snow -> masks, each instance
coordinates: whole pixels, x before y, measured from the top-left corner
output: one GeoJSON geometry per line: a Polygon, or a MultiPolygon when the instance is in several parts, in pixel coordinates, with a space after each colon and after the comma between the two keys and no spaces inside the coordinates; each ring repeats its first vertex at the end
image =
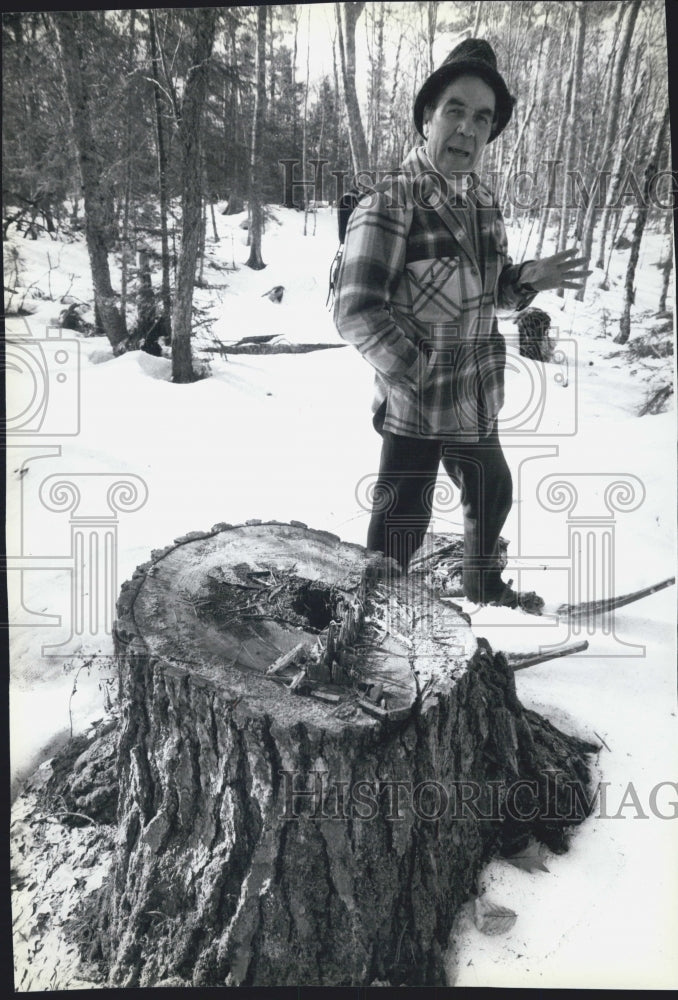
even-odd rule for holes
{"type": "MultiPolygon", "coordinates": [[[[63,334],[72,343],[62,372],[79,391],[78,433],[10,434],[7,501],[10,609],[11,631],[11,759],[15,786],[73,732],[85,731],[102,714],[112,675],[112,640],[101,624],[77,637],[55,657],[42,648],[69,639],[71,610],[71,526],[79,512],[49,509],[42,485],[49,476],[79,481],[83,513],[114,526],[117,586],[162,545],[189,531],[252,518],[302,521],[363,544],[369,517],[365,486],[378,467],[380,441],[370,424],[371,370],[351,347],[293,355],[210,356],[210,377],[189,385],[172,385],[169,359],[133,352],[114,359],[105,340],[63,334]],[[110,477],[135,483],[136,503],[112,513],[105,499],[110,477]],[[61,615],[62,624],[37,624],[31,614],[61,615]]],[[[548,872],[528,873],[497,859],[482,874],[486,898],[519,914],[512,930],[492,938],[476,930],[467,905],[447,957],[455,986],[666,988],[678,985],[675,901],[678,884],[672,822],[677,786],[660,789],[654,813],[649,804],[656,785],[676,780],[675,588],[669,588],[616,613],[614,633],[571,634],[552,618],[536,619],[507,610],[466,605],[476,634],[486,636],[494,649],[522,651],[587,637],[589,650],[517,673],[518,697],[564,729],[605,744],[596,763],[607,793],[607,817],[599,809],[574,833],[569,854],[557,857],[541,850],[548,872]],[[641,818],[627,792],[630,782],[645,815],[641,818]]],[[[564,360],[557,366],[524,362],[517,356],[516,329],[507,317],[500,322],[510,346],[502,438],[514,480],[515,503],[503,532],[510,540],[510,574],[522,589],[535,589],[553,605],[569,598],[568,511],[545,510],[543,480],[551,477],[577,484],[580,523],[596,544],[604,529],[612,537],[614,589],[622,594],[675,574],[675,412],[638,417],[636,413],[657,378],[671,379],[672,359],[629,362],[612,342],[628,252],[614,253],[608,292],[599,289],[600,271],[591,277],[584,303],[544,293],[536,301],[558,326],[564,360]],[[530,384],[545,392],[545,408],[537,432],[521,433],[514,415],[531,411],[530,384]],[[605,506],[605,489],[614,480],[624,481],[637,500],[620,499],[613,514],[605,506]]],[[[342,343],[325,308],[328,269],[336,248],[336,219],[327,207],[318,211],[316,236],[304,236],[302,214],[276,207],[263,241],[264,271],[250,271],[240,217],[216,216],[221,241],[208,240],[207,288],[197,289],[198,348],[255,334],[276,334],[296,343],[342,343]],[[282,303],[274,304],[264,295],[277,283],[286,287],[282,303]]],[[[10,233],[24,260],[24,287],[39,282],[26,299],[34,314],[7,320],[9,338],[29,330],[38,339],[58,314],[62,294],[91,299],[84,242],[26,241],[10,233]]],[[[660,289],[661,234],[648,232],[642,244],[633,331],[652,327],[660,289]]],[[[456,528],[460,519],[457,496],[435,515],[432,530],[456,528]]],[[[9,414],[22,410],[24,385],[9,369],[9,414]]],[[[508,235],[514,246],[524,245],[523,233],[514,227],[508,235]]]]}

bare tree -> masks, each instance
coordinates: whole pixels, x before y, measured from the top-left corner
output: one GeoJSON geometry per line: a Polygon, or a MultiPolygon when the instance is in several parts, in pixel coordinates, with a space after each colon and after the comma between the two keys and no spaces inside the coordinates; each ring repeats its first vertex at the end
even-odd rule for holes
{"type": "Polygon", "coordinates": [[[353,2],[335,3],[339,49],[345,100],[348,117],[349,138],[354,174],[368,168],[368,152],[357,95],[355,77],[355,31],[357,22],[365,6],[362,2],[353,2]]]}
{"type": "MultiPolygon", "coordinates": [[[[536,258],[541,256],[550,210],[552,198],[555,190],[557,165],[561,161],[566,127],[566,117],[563,113],[558,118],[558,128],[553,155],[554,166],[548,181],[548,190],[545,204],[542,210],[539,225],[537,243],[535,253],[536,258]]],[[[572,60],[566,80],[563,95],[563,108],[568,109],[570,101],[570,96],[574,77],[572,60]]],[[[572,7],[567,8],[567,18],[563,31],[565,35],[569,29],[572,7]]]]}
{"type": "Polygon", "coordinates": [[[545,13],[544,21],[541,29],[539,46],[536,58],[531,96],[528,109],[522,119],[519,133],[513,148],[506,173],[507,178],[511,177],[522,142],[537,105],[537,88],[539,81],[543,79],[544,75],[541,71],[542,54],[549,15],[548,7],[545,13]]]}
{"type": "Polygon", "coordinates": [[[107,203],[109,194],[102,179],[103,171],[100,157],[94,140],[90,94],[84,70],[84,58],[81,34],[81,12],[69,11],[52,14],[58,37],[62,70],[80,171],[85,212],[85,231],[94,292],[95,308],[104,331],[115,352],[126,339],[126,329],[111,283],[108,255],[109,244],[107,203]]]}
{"type": "MultiPolygon", "coordinates": [[[[310,39],[311,35],[310,26],[310,7],[308,8],[307,31],[306,74],[304,92],[303,118],[302,129],[302,177],[306,180],[307,162],[308,115],[308,102],[310,70],[310,39]]],[[[304,220],[303,235],[307,236],[307,231],[309,204],[308,190],[304,185],[304,220]]]]}
{"type": "Polygon", "coordinates": [[[473,37],[477,37],[480,29],[481,16],[483,4],[482,0],[477,0],[476,5],[476,11],[474,24],[473,31],[473,37]]]}
{"type": "Polygon", "coordinates": [[[383,1],[373,5],[374,11],[371,21],[372,29],[372,45],[368,44],[368,54],[370,65],[369,92],[369,147],[370,163],[374,167],[378,164],[381,142],[382,100],[384,72],[384,5],[383,1]]]}
{"type": "Polygon", "coordinates": [[[437,24],[438,6],[437,0],[427,0],[425,5],[427,22],[427,34],[429,75],[434,71],[433,48],[437,24]]]}
{"type": "MultiPolygon", "coordinates": [[[[633,0],[628,9],[628,13],[614,67],[605,132],[599,164],[600,172],[608,170],[618,130],[621,102],[622,89],[630,45],[640,6],[640,0],[633,0]]],[[[581,252],[583,257],[590,258],[596,217],[596,199],[592,196],[587,207],[581,238],[581,252]]],[[[587,281],[585,277],[583,286],[576,294],[577,301],[583,301],[587,281]]]]}
{"type": "Polygon", "coordinates": [[[661,152],[669,122],[669,108],[667,103],[663,116],[656,129],[651,146],[651,150],[644,177],[643,197],[638,207],[625,281],[625,294],[624,307],[620,321],[620,332],[613,342],[624,345],[628,340],[630,335],[630,322],[631,308],[635,299],[635,274],[639,257],[640,246],[648,215],[652,180],[657,172],[661,152]]]}
{"type": "Polygon", "coordinates": [[[665,315],[672,315],[666,311],[666,302],[670,277],[673,265],[672,214],[667,212],[665,218],[665,241],[663,259],[659,266],[662,273],[662,287],[658,307],[658,313],[660,316],[665,315]]]}
{"type": "MultiPolygon", "coordinates": [[[[132,143],[132,112],[131,87],[127,93],[125,155],[126,161],[122,235],[121,240],[121,301],[120,310],[123,326],[127,331],[126,314],[129,263],[132,251],[130,244],[130,209],[132,197],[132,182],[133,166],[132,143]]],[[[133,73],[134,59],[136,10],[132,9],[130,13],[130,20],[127,59],[127,77],[130,82],[133,73]]]]}
{"type": "Polygon", "coordinates": [[[647,81],[647,71],[644,69],[635,88],[631,104],[622,132],[615,157],[611,183],[608,193],[606,206],[603,213],[601,224],[600,242],[596,267],[600,268],[604,267],[606,241],[612,212],[612,207],[617,201],[622,185],[624,168],[629,163],[627,152],[631,135],[638,120],[638,111],[641,100],[644,95],[647,81]]]}
{"type": "MultiPolygon", "coordinates": [[[[578,120],[577,116],[582,75],[585,35],[586,30],[585,3],[577,2],[575,6],[576,16],[576,30],[574,35],[571,66],[570,71],[572,81],[569,90],[568,124],[567,139],[565,143],[565,178],[563,186],[562,207],[557,247],[559,251],[564,250],[567,244],[570,212],[568,179],[573,165],[574,155],[577,146],[578,120]]],[[[564,290],[560,289],[558,294],[562,295],[564,290]]]]}
{"type": "Polygon", "coordinates": [[[261,253],[261,241],[263,226],[262,181],[262,161],[263,135],[266,107],[266,84],[265,67],[267,14],[265,6],[258,6],[257,11],[256,81],[255,107],[252,134],[250,165],[249,219],[250,254],[246,265],[253,269],[262,269],[266,266],[263,261],[261,253]]]}
{"type": "Polygon", "coordinates": [[[155,127],[157,158],[159,200],[160,210],[162,287],[162,298],[163,314],[166,330],[169,334],[171,323],[170,262],[168,232],[167,154],[162,110],[159,55],[158,47],[156,11],[152,8],[149,12],[149,37],[154,97],[155,127]]]}
{"type": "Polygon", "coordinates": [[[208,64],[214,42],[217,8],[198,8],[193,13],[194,21],[192,47],[182,100],[178,109],[177,134],[180,162],[182,217],[181,253],[178,264],[175,300],[172,318],[172,376],[175,383],[186,383],[194,380],[191,349],[192,317],[192,304],[201,227],[200,128],[207,84],[208,64]]]}

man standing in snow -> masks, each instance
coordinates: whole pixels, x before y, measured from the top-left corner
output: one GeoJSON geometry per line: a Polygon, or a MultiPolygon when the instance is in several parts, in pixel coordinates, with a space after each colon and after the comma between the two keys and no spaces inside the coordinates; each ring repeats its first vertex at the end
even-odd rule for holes
{"type": "Polygon", "coordinates": [[[404,571],[422,541],[432,514],[432,502],[439,462],[460,490],[464,524],[463,589],[471,601],[516,606],[519,596],[501,579],[497,548],[500,532],[512,504],[512,480],[497,433],[497,416],[503,402],[504,341],[496,325],[495,306],[522,310],[541,289],[578,288],[585,273],[573,250],[517,266],[509,259],[502,215],[492,195],[473,172],[486,144],[495,140],[509,122],[515,102],[497,68],[492,46],[480,39],[466,39],[423,84],[414,103],[414,123],[425,144],[410,151],[397,175],[362,199],[350,217],[337,285],[334,319],[341,336],[356,347],[377,372],[373,424],[383,439],[379,476],[375,487],[367,548],[395,559],[404,571]]]}

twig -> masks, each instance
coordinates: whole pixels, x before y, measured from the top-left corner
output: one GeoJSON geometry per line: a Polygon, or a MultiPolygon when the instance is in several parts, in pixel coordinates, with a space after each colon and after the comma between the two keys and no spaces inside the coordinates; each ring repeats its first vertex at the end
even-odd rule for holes
{"type": "Polygon", "coordinates": [[[57,818],[65,817],[66,816],[70,816],[86,820],[88,822],[93,825],[97,825],[95,820],[88,816],[84,814],[78,812],[66,811],[61,812],[53,814],[57,818]]]}

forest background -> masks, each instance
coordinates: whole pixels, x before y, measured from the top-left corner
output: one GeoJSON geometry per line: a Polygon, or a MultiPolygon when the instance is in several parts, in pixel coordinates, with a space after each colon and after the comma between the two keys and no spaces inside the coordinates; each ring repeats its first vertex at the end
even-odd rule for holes
{"type": "MultiPolygon", "coordinates": [[[[665,232],[664,290],[672,271],[670,146],[665,11],[660,0],[602,0],[564,3],[539,0],[386,3],[382,2],[173,9],[3,13],[3,236],[12,225],[28,239],[46,231],[53,239],[85,233],[92,273],[95,331],[106,335],[116,352],[172,336],[173,381],[186,382],[197,377],[191,350],[193,290],[201,278],[209,226],[216,236],[214,204],[225,199],[229,214],[249,209],[250,268],[265,267],[266,204],[277,203],[311,212],[337,200],[358,175],[365,187],[398,166],[416,139],[410,110],[423,80],[464,36],[481,35],[489,40],[518,103],[510,125],[484,154],[479,173],[496,191],[508,219],[520,224],[520,244],[532,243],[537,257],[547,241],[559,250],[575,242],[603,272],[603,288],[618,240],[632,244],[619,335],[627,341],[640,239],[647,226],[665,232]],[[120,289],[112,287],[110,260],[120,265],[120,289]],[[154,294],[149,270],[159,264],[160,285],[154,294]]],[[[19,307],[20,255],[15,245],[5,251],[6,310],[19,307]]]]}

